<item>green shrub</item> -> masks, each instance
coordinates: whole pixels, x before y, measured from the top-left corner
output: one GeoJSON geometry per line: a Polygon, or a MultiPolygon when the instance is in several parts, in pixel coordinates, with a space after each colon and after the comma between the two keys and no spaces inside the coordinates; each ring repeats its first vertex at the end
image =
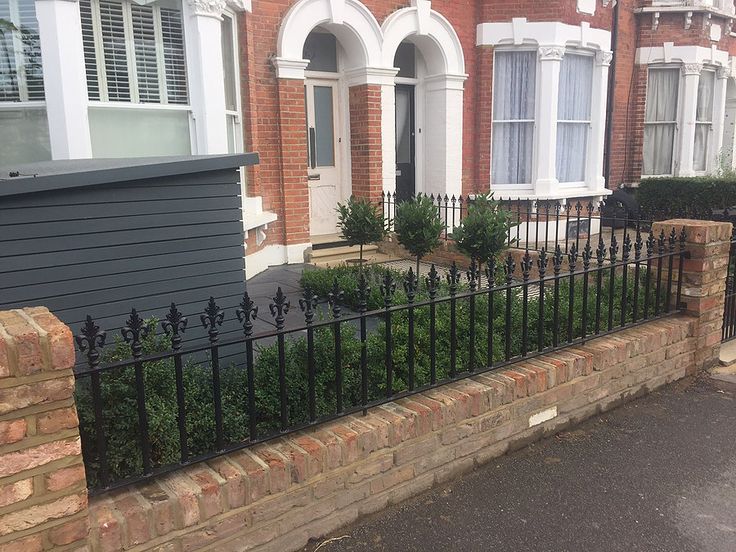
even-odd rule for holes
{"type": "Polygon", "coordinates": [[[654,216],[658,218],[699,215],[706,215],[713,211],[718,211],[736,206],[736,179],[724,177],[667,177],[665,178],[650,178],[642,180],[636,192],[636,196],[645,217],[654,216]]]}
{"type": "Polygon", "coordinates": [[[468,212],[466,216],[453,231],[452,236],[459,250],[480,263],[486,263],[491,259],[495,259],[506,248],[508,235],[511,224],[511,213],[501,208],[500,202],[494,200],[492,195],[482,194],[477,196],[468,206],[468,212]]]}
{"type": "Polygon", "coordinates": [[[420,260],[440,245],[440,235],[444,227],[434,203],[428,196],[420,195],[414,198],[397,204],[394,225],[394,229],[399,243],[406,248],[409,253],[416,258],[416,274],[418,274],[420,260]]]}
{"type": "Polygon", "coordinates": [[[338,227],[341,232],[341,238],[351,246],[360,245],[360,266],[363,262],[363,246],[380,241],[386,234],[383,217],[376,205],[363,198],[357,198],[351,197],[347,203],[337,205],[338,219],[338,227]]]}

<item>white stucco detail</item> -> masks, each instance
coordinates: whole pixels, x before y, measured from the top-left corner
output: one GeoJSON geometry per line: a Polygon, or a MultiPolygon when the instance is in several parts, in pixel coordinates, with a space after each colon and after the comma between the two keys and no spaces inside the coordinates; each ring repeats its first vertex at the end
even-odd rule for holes
{"type": "Polygon", "coordinates": [[[284,60],[302,61],[303,46],[308,35],[319,24],[335,35],[345,50],[344,69],[353,69],[363,67],[382,67],[381,60],[382,32],[373,14],[359,0],[345,0],[341,2],[333,0],[299,0],[286,14],[280,28],[277,46],[277,58],[284,60]]]}
{"type": "Polygon", "coordinates": [[[36,0],[35,6],[39,29],[44,81],[44,85],[52,159],[69,159],[88,158],[92,156],[92,151],[88,119],[88,97],[79,7],[78,1],[56,0],[36,0]]]}
{"type": "Polygon", "coordinates": [[[577,10],[579,13],[583,13],[592,15],[595,14],[597,0],[577,0],[577,10]]]}
{"type": "Polygon", "coordinates": [[[309,63],[309,60],[299,59],[289,59],[276,57],[272,60],[277,73],[277,77],[283,79],[292,79],[305,80],[305,70],[309,63]]]}
{"type": "Polygon", "coordinates": [[[510,22],[488,23],[478,24],[476,44],[480,46],[485,45],[495,46],[506,45],[520,45],[524,44],[535,45],[547,45],[574,46],[591,49],[609,51],[611,47],[611,33],[607,30],[591,28],[588,23],[584,22],[577,26],[556,22],[530,22],[523,18],[515,18],[510,22]]]}
{"type": "Polygon", "coordinates": [[[662,46],[652,47],[642,47],[637,49],[636,56],[636,63],[641,65],[666,63],[701,64],[705,64],[725,67],[729,65],[729,53],[714,47],[709,48],[700,46],[676,46],[671,42],[665,42],[662,46]]]}
{"type": "MultiPolygon", "coordinates": [[[[209,154],[228,153],[227,134],[225,91],[223,86],[213,86],[213,83],[222,83],[224,79],[221,43],[221,11],[215,17],[214,7],[209,10],[202,8],[202,0],[197,0],[197,5],[192,1],[182,3],[182,14],[184,22],[188,80],[190,89],[190,101],[195,127],[196,154],[209,154]]],[[[224,0],[220,0],[223,11],[225,6],[224,0]]],[[[214,6],[219,0],[209,0],[214,6]]]]}
{"type": "Polygon", "coordinates": [[[434,10],[428,10],[429,2],[418,2],[418,6],[404,8],[393,13],[385,20],[382,26],[383,38],[383,50],[382,54],[383,66],[392,68],[395,54],[400,43],[410,36],[416,36],[415,42],[424,56],[430,74],[452,74],[461,75],[465,74],[464,56],[462,46],[454,29],[447,19],[434,10]],[[421,10],[427,10],[428,14],[423,14],[421,10]],[[425,22],[420,26],[420,20],[425,22]]]}

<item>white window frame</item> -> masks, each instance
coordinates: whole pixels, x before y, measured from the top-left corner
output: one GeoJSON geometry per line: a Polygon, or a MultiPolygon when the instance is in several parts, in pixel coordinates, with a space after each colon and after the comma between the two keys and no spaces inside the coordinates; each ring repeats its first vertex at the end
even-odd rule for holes
{"type": "Polygon", "coordinates": [[[578,188],[586,186],[589,176],[589,160],[591,152],[591,142],[593,123],[593,105],[594,101],[593,94],[595,89],[594,82],[596,75],[595,57],[596,55],[594,50],[578,48],[567,46],[565,52],[565,56],[570,55],[575,55],[588,57],[592,58],[593,64],[593,69],[591,75],[591,103],[587,120],[567,120],[558,118],[558,111],[554,114],[558,132],[561,123],[565,123],[586,125],[586,139],[584,168],[584,179],[581,181],[559,181],[560,188],[578,188]]]}
{"type": "MultiPolygon", "coordinates": [[[[493,175],[491,172],[491,184],[492,190],[497,190],[501,191],[510,190],[516,190],[533,191],[537,172],[537,134],[538,130],[537,111],[539,99],[539,92],[541,84],[540,75],[540,68],[538,55],[536,57],[535,70],[535,79],[534,116],[532,119],[515,119],[511,120],[501,119],[495,120],[495,104],[493,96],[493,88],[495,88],[496,66],[496,54],[499,52],[532,52],[538,54],[538,46],[524,45],[516,47],[501,46],[494,49],[493,56],[494,54],[491,97],[492,95],[491,108],[491,146],[493,142],[494,123],[533,123],[532,151],[532,164],[531,171],[532,181],[527,183],[503,184],[495,184],[493,181],[493,175]]],[[[493,167],[493,151],[491,151],[490,166],[493,167]]]]}
{"type": "MultiPolygon", "coordinates": [[[[682,117],[683,101],[683,80],[681,72],[681,64],[670,64],[655,64],[647,66],[647,87],[645,90],[645,112],[643,124],[643,128],[650,125],[674,124],[674,128],[672,152],[672,162],[669,173],[651,174],[641,174],[641,179],[671,177],[675,176],[679,173],[680,157],[680,134],[682,117]],[[679,72],[676,113],[676,119],[673,121],[658,121],[646,122],[646,99],[648,94],[649,78],[649,72],[652,70],[662,70],[665,69],[675,69],[679,72]]],[[[642,136],[642,156],[643,154],[643,134],[642,136]]]]}
{"type": "MultiPolygon", "coordinates": [[[[711,103],[712,107],[709,120],[705,121],[698,120],[696,115],[695,124],[696,132],[694,136],[694,140],[696,139],[698,126],[708,126],[708,132],[705,153],[705,169],[701,170],[695,170],[695,159],[693,158],[693,169],[696,175],[707,175],[710,170],[711,149],[714,142],[713,137],[717,90],[718,82],[715,66],[705,65],[701,71],[699,78],[702,78],[703,74],[707,72],[713,74],[713,83],[711,103]]],[[[693,156],[695,155],[695,144],[693,144],[693,156]]]]}
{"type": "MultiPolygon", "coordinates": [[[[232,29],[233,65],[232,69],[235,75],[235,110],[230,110],[226,108],[225,112],[227,123],[228,132],[232,133],[233,139],[234,151],[229,153],[242,153],[244,150],[242,116],[242,108],[241,97],[239,52],[238,29],[238,20],[236,14],[227,8],[223,13],[223,17],[229,18],[232,22],[232,29]]],[[[245,177],[243,176],[244,187],[243,192],[245,195],[245,177]]]]}

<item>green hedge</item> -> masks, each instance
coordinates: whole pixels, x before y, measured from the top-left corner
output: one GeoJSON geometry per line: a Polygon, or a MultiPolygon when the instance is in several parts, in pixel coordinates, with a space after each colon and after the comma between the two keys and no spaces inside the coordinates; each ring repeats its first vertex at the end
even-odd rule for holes
{"type": "Polygon", "coordinates": [[[636,196],[639,203],[645,214],[670,216],[706,214],[710,211],[719,211],[736,206],[736,178],[730,177],[688,177],[674,178],[674,177],[643,179],[637,189],[636,196]]]}

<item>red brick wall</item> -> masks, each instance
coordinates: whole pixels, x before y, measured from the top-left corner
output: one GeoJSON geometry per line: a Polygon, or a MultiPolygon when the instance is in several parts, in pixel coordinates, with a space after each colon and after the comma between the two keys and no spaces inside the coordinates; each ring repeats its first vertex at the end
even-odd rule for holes
{"type": "Polygon", "coordinates": [[[377,85],[360,85],[349,88],[349,104],[352,176],[352,191],[353,195],[379,202],[382,190],[382,143],[381,120],[381,87],[377,85]]]}
{"type": "Polygon", "coordinates": [[[480,0],[480,12],[481,22],[509,21],[513,18],[525,17],[530,21],[557,21],[573,25],[578,25],[584,21],[590,22],[591,27],[606,29],[611,29],[611,17],[613,2],[609,3],[608,7],[603,7],[601,1],[597,0],[595,14],[590,15],[577,12],[577,0],[547,0],[543,2],[532,0],[501,1],[497,0],[480,0]]]}

